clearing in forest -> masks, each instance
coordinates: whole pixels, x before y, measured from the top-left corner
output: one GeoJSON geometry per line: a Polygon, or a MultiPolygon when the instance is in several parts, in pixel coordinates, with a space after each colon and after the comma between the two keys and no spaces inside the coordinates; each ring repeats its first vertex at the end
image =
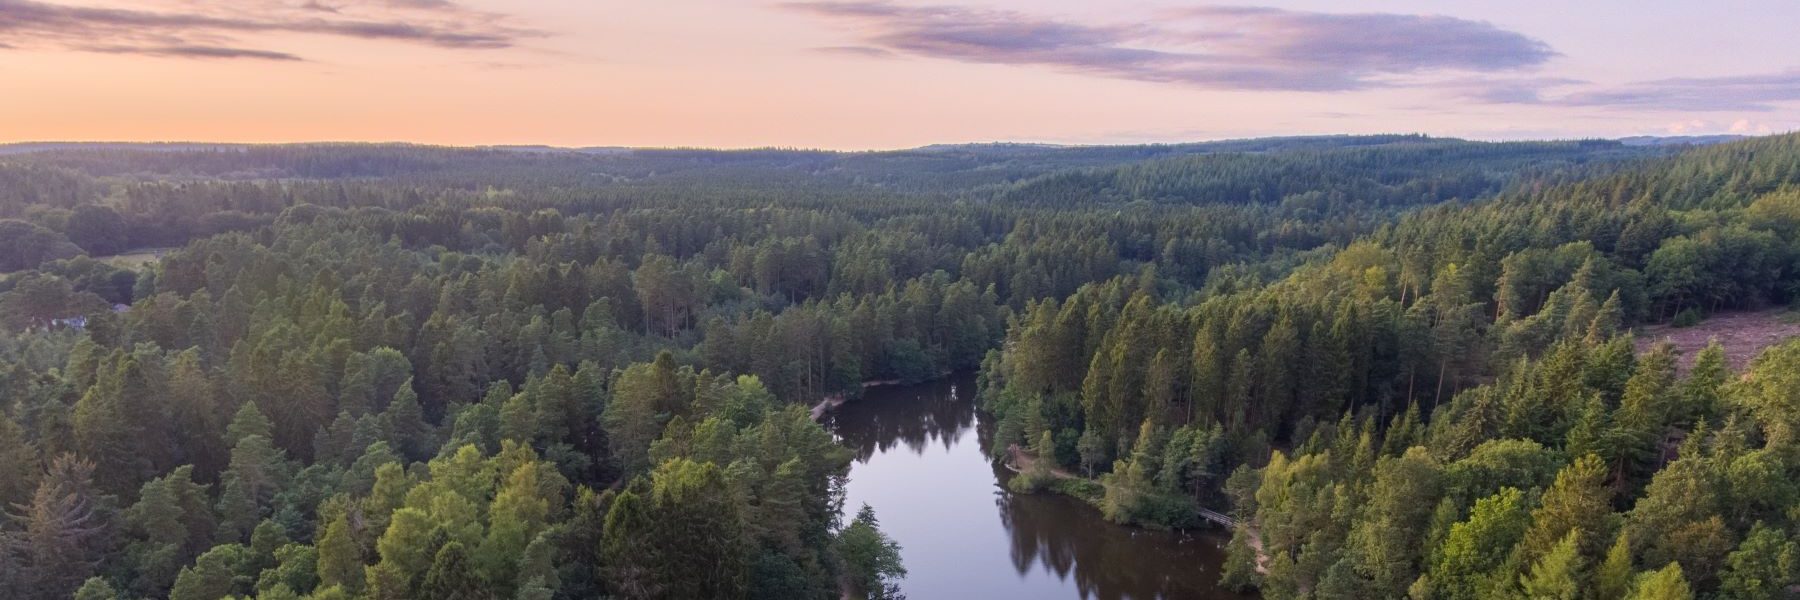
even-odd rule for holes
{"type": "Polygon", "coordinates": [[[146,264],[155,262],[168,252],[175,249],[171,247],[153,247],[132,249],[113,255],[105,255],[92,257],[96,260],[109,263],[116,267],[128,269],[135,269],[146,264]]]}
{"type": "Polygon", "coordinates": [[[1786,308],[1716,314],[1693,326],[1677,328],[1665,324],[1640,328],[1636,337],[1637,350],[1641,353],[1666,340],[1672,344],[1679,355],[1678,364],[1683,373],[1690,366],[1695,355],[1715,337],[1721,345],[1732,369],[1740,371],[1765,348],[1800,335],[1800,314],[1786,308]]]}

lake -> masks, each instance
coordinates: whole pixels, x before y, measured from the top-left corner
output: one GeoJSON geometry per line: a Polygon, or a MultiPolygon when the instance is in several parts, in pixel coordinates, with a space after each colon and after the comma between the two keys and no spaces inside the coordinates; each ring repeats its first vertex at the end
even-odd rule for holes
{"type": "Polygon", "coordinates": [[[986,455],[993,428],[976,409],[974,374],[963,374],[920,385],[877,387],[826,414],[825,422],[856,454],[846,492],[845,515],[853,515],[864,502],[874,507],[882,529],[900,544],[909,574],[900,586],[911,600],[950,598],[1242,599],[1247,597],[1216,588],[1228,536],[1222,532],[1157,532],[1107,523],[1097,510],[1075,499],[1053,494],[1019,495],[1008,492],[1003,482],[1012,474],[986,455]]]}

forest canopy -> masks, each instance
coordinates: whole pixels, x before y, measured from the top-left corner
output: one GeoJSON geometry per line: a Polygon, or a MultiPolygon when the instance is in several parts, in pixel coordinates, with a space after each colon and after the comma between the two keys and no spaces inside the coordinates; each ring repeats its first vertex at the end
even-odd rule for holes
{"type": "Polygon", "coordinates": [[[1629,146],[1607,141],[1486,143],[1412,136],[1331,136],[1134,147],[947,146],[881,153],[320,145],[45,145],[0,150],[0,507],[0,596],[20,598],[771,598],[890,597],[904,568],[871,511],[845,515],[842,488],[852,458],[806,410],[825,396],[859,394],[865,380],[917,382],[977,369],[996,456],[1024,453],[1081,485],[1043,485],[1093,502],[1110,520],[1152,527],[1197,527],[1201,508],[1236,517],[1227,582],[1275,598],[1779,598],[1800,581],[1799,344],[1779,345],[1736,374],[1719,351],[1635,350],[1633,328],[1792,304],[1800,285],[1800,137],[1791,134],[1702,147],[1629,146]]]}

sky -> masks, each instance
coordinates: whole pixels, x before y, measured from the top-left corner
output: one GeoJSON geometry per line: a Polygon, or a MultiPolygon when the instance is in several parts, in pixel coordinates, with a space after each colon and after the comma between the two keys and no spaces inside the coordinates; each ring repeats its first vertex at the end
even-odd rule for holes
{"type": "Polygon", "coordinates": [[[798,147],[852,150],[991,141],[1097,144],[1191,141],[1296,134],[1417,133],[1484,140],[1783,132],[1800,128],[1800,4],[1790,0],[1660,1],[1293,0],[1274,2],[999,0],[0,0],[0,141],[391,141],[459,145],[798,147]]]}

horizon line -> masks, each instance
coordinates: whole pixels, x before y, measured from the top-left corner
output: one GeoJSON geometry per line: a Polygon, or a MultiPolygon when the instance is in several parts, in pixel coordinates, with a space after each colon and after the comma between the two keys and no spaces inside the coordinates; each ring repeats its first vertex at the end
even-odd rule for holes
{"type": "Polygon", "coordinates": [[[1522,137],[1516,138],[1434,135],[1420,132],[1287,134],[1240,137],[1200,138],[1181,141],[1155,141],[1099,143],[1065,142],[1034,140],[1005,140],[938,142],[911,146],[842,148],[790,145],[724,146],[683,145],[623,145],[617,144],[561,145],[538,143],[441,143],[395,140],[354,140],[336,139],[268,141],[134,140],[31,140],[0,141],[0,149],[28,146],[210,146],[233,147],[324,146],[409,146],[427,148],[478,150],[533,150],[576,152],[602,150],[622,151],[657,150],[677,150],[730,152],[768,150],[799,152],[865,153],[899,152],[944,147],[973,146],[1035,146],[1051,148],[1088,148],[1176,146],[1263,140],[1409,136],[1438,140],[1492,143],[1608,141],[1643,139],[1753,138],[1789,134],[1795,131],[1765,133],[1643,134],[1616,136],[1522,137]]]}

